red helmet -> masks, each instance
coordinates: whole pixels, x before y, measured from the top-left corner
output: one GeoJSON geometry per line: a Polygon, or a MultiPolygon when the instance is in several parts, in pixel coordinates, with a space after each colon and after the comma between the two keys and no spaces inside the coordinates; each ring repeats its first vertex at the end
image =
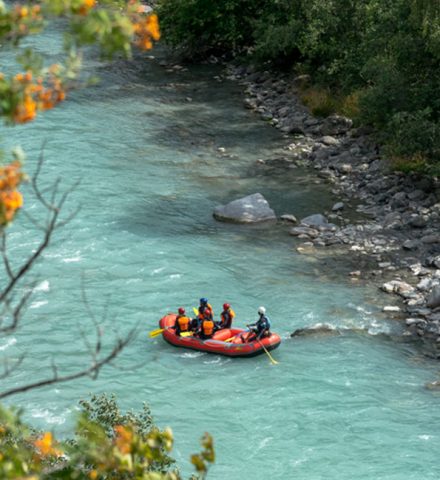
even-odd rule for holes
{"type": "Polygon", "coordinates": [[[228,303],[224,303],[223,305],[223,309],[226,310],[230,308],[230,304],[228,303]]]}
{"type": "Polygon", "coordinates": [[[184,313],[185,315],[185,309],[182,307],[181,306],[178,310],[178,313],[183,315],[184,313]]]}

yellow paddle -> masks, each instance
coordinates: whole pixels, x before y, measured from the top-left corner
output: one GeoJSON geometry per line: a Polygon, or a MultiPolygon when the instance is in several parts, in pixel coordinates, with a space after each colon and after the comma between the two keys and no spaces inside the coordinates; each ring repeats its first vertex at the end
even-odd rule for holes
{"type": "MultiPolygon", "coordinates": [[[[167,329],[158,329],[149,333],[149,337],[152,338],[153,338],[161,334],[162,332],[166,330],[167,329]]],[[[181,332],[180,336],[185,337],[192,336],[193,334],[193,332],[181,332]]]]}
{"type": "Polygon", "coordinates": [[[199,314],[198,309],[194,307],[193,306],[193,311],[196,316],[200,315],[199,314]]]}
{"type": "Polygon", "coordinates": [[[157,336],[161,334],[165,329],[158,329],[154,330],[149,333],[149,337],[152,338],[157,336]]]}
{"type": "Polygon", "coordinates": [[[257,342],[261,345],[265,352],[268,356],[271,362],[275,365],[279,363],[273,358],[269,352],[265,347],[260,340],[257,339],[257,342]]]}

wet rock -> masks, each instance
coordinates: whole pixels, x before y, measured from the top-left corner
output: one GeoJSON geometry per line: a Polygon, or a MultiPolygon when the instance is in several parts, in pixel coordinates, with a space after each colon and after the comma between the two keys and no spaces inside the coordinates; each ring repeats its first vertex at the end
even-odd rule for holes
{"type": "Polygon", "coordinates": [[[408,225],[414,228],[425,228],[427,224],[427,221],[423,216],[419,215],[415,215],[411,217],[408,222],[408,225]]]}
{"type": "Polygon", "coordinates": [[[340,165],[337,165],[336,167],[337,171],[341,173],[342,174],[347,174],[352,172],[353,170],[352,164],[344,163],[340,165]]]}
{"type": "Polygon", "coordinates": [[[433,280],[430,278],[423,278],[417,285],[417,289],[421,291],[427,291],[432,288],[433,284],[433,280]]]}
{"type": "Polygon", "coordinates": [[[402,296],[406,296],[414,292],[414,287],[413,287],[407,283],[399,280],[393,280],[391,281],[383,284],[381,288],[381,289],[387,293],[396,293],[402,296]]]}
{"type": "Polygon", "coordinates": [[[330,146],[335,146],[339,145],[340,141],[335,138],[331,136],[327,135],[323,137],[319,140],[325,145],[330,146]]]}
{"type": "Polygon", "coordinates": [[[408,198],[411,200],[419,200],[425,197],[425,193],[421,190],[415,190],[409,193],[408,194],[408,198]]]}
{"type": "Polygon", "coordinates": [[[425,384],[425,388],[429,390],[439,390],[440,388],[440,380],[436,380],[438,381],[429,382],[425,384]]]}
{"type": "Polygon", "coordinates": [[[293,223],[297,223],[297,219],[294,215],[290,214],[283,214],[285,215],[281,215],[280,219],[283,221],[293,223]]]}
{"type": "Polygon", "coordinates": [[[426,259],[424,263],[426,266],[433,267],[437,269],[440,269],[440,255],[436,255],[438,256],[430,256],[426,259]]]}
{"type": "Polygon", "coordinates": [[[301,218],[300,224],[303,225],[316,228],[322,227],[325,228],[331,228],[336,226],[330,223],[329,223],[327,219],[324,215],[320,214],[314,214],[309,216],[302,219],[301,218]]]}
{"type": "Polygon", "coordinates": [[[390,203],[393,208],[401,208],[406,206],[408,201],[407,196],[405,192],[398,192],[394,194],[390,203]]]}
{"type": "Polygon", "coordinates": [[[384,312],[400,312],[401,310],[402,309],[398,306],[384,306],[382,310],[384,312]]]}
{"type": "Polygon", "coordinates": [[[402,248],[409,251],[413,250],[417,250],[419,248],[420,242],[417,240],[407,240],[403,243],[402,248]]]}
{"type": "Polygon", "coordinates": [[[337,202],[337,203],[333,205],[332,210],[333,211],[340,211],[340,210],[344,209],[344,203],[342,202],[337,202]]]}
{"type": "Polygon", "coordinates": [[[289,234],[293,236],[297,236],[300,238],[306,238],[302,235],[304,235],[313,239],[313,238],[317,238],[319,235],[319,231],[315,229],[309,227],[303,226],[298,226],[300,227],[295,227],[290,230],[289,234]]]}
{"type": "Polygon", "coordinates": [[[426,306],[430,308],[436,308],[440,306],[440,286],[435,286],[429,295],[426,302],[426,306]]]}
{"type": "Polygon", "coordinates": [[[426,235],[421,238],[421,242],[425,244],[433,244],[440,243],[440,236],[436,234],[428,234],[430,235],[426,235]]]}
{"type": "Polygon", "coordinates": [[[291,337],[308,336],[314,336],[318,335],[319,336],[323,335],[328,336],[335,336],[340,335],[340,332],[332,326],[325,324],[319,324],[312,327],[308,327],[297,329],[290,335],[291,337]]]}
{"type": "Polygon", "coordinates": [[[346,133],[351,128],[353,123],[351,119],[342,116],[336,115],[332,115],[326,118],[322,126],[322,132],[325,136],[340,135],[346,133]]]}
{"type": "Polygon", "coordinates": [[[235,223],[241,223],[245,224],[252,223],[256,223],[276,220],[275,212],[271,209],[266,199],[260,194],[260,193],[256,193],[246,197],[232,201],[226,205],[216,207],[213,214],[216,220],[235,223]]]}
{"type": "Polygon", "coordinates": [[[425,319],[421,318],[407,318],[405,321],[405,322],[407,326],[418,325],[423,324],[421,325],[426,325],[427,323],[425,319]]]}

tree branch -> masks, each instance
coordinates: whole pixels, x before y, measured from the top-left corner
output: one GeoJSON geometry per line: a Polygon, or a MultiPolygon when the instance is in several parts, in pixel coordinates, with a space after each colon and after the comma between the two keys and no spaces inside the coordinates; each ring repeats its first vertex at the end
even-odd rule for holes
{"type": "Polygon", "coordinates": [[[87,376],[96,379],[101,368],[115,359],[122,350],[135,338],[137,329],[136,327],[130,331],[126,337],[122,339],[118,339],[111,352],[103,358],[99,360],[94,359],[89,367],[72,374],[59,377],[57,369],[52,363],[53,374],[51,377],[46,379],[13,388],[0,393],[0,399],[6,398],[16,394],[25,392],[34,389],[53,384],[69,381],[87,376]]]}

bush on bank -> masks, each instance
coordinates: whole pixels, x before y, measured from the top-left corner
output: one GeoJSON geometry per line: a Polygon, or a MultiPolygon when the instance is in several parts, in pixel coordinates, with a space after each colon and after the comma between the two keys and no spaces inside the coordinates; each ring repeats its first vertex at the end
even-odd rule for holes
{"type": "MultiPolygon", "coordinates": [[[[125,480],[178,480],[182,478],[169,455],[173,445],[173,435],[169,429],[161,430],[153,423],[149,409],[146,405],[139,414],[132,412],[122,413],[119,409],[114,396],[94,396],[88,401],[82,401],[74,438],[57,440],[51,432],[38,432],[27,426],[21,419],[19,412],[0,407],[0,479],[45,480],[125,480]]],[[[202,440],[202,452],[191,457],[192,462],[199,475],[191,478],[205,478],[209,464],[215,460],[212,438],[206,433],[202,440]]]]}
{"type": "Polygon", "coordinates": [[[311,74],[318,92],[311,96],[316,109],[324,113],[335,110],[341,110],[340,106],[349,103],[346,112],[357,117],[357,121],[374,126],[380,139],[386,146],[388,155],[410,165],[414,160],[433,170],[440,159],[440,3],[436,0],[263,0],[253,2],[246,0],[211,1],[199,0],[159,0],[158,10],[165,40],[192,55],[231,54],[246,53],[247,58],[273,68],[311,74]],[[331,92],[333,99],[325,92],[331,92]]]}

